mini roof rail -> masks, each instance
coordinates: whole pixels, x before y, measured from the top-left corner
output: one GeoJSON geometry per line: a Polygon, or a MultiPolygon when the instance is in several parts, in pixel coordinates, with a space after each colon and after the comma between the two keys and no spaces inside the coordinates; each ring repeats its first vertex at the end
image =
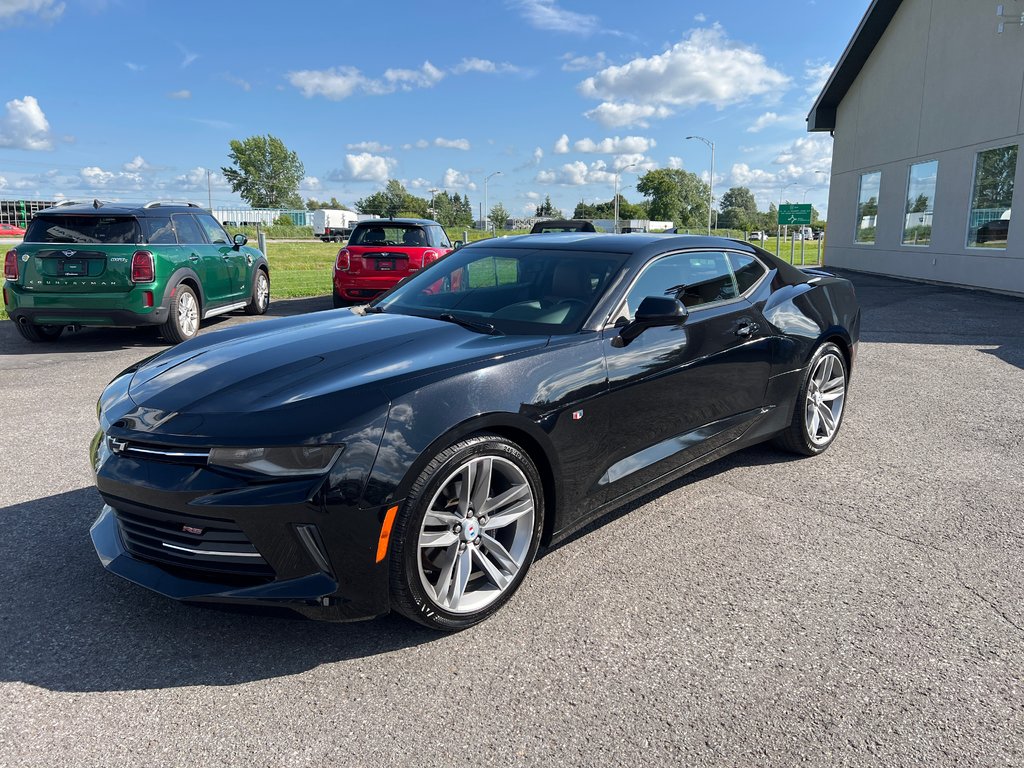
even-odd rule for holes
{"type": "Polygon", "coordinates": [[[165,206],[183,206],[201,208],[201,206],[195,202],[180,200],[154,200],[144,204],[143,208],[147,209],[165,206]]]}

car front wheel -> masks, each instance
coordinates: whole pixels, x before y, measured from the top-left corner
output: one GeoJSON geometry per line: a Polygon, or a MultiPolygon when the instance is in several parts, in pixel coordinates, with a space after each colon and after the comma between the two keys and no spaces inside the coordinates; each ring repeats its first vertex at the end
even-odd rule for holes
{"type": "Polygon", "coordinates": [[[198,334],[200,323],[200,312],[199,303],[193,290],[185,284],[179,284],[171,301],[170,314],[167,321],[160,326],[160,331],[165,340],[172,344],[178,344],[193,338],[198,334]]]}
{"type": "Polygon", "coordinates": [[[533,461],[517,444],[497,435],[478,435],[459,442],[439,453],[420,474],[395,522],[390,568],[393,605],[401,614],[429,627],[444,631],[460,631],[488,618],[510,599],[524,579],[539,547],[544,513],[542,482],[533,461]]]}
{"type": "Polygon", "coordinates": [[[838,433],[843,418],[848,382],[847,364],[843,353],[835,343],[827,342],[818,348],[805,369],[791,423],[788,429],[778,436],[777,443],[788,450],[808,456],[822,453],[831,445],[838,433]]]}

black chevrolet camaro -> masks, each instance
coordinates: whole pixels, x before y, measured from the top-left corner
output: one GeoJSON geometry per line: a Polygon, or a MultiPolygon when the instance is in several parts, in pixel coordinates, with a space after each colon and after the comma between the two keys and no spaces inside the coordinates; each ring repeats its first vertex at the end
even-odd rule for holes
{"type": "Polygon", "coordinates": [[[488,240],[463,248],[413,275],[370,305],[238,326],[198,337],[129,368],[110,383],[99,401],[100,430],[92,446],[92,460],[104,507],[91,532],[102,563],[119,576],[178,600],[288,607],[310,617],[343,620],[376,617],[392,609],[438,630],[464,629],[494,613],[520,586],[540,545],[561,539],[597,516],[725,454],[773,437],[785,449],[812,456],[828,449],[840,427],[858,341],[860,313],[850,282],[821,271],[796,269],[751,244],[733,240],[690,236],[565,233],[488,240]]]}

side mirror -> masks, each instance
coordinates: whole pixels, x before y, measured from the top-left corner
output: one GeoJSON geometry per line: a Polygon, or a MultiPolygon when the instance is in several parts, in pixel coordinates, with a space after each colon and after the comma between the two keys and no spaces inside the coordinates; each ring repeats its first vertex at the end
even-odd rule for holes
{"type": "Polygon", "coordinates": [[[461,248],[465,245],[465,242],[461,240],[455,240],[453,246],[453,250],[457,250],[461,248]]]}
{"type": "Polygon", "coordinates": [[[685,306],[676,298],[661,296],[649,296],[643,299],[636,312],[633,320],[621,328],[619,335],[612,340],[612,345],[620,348],[626,346],[648,328],[657,327],[675,326],[683,324],[689,315],[685,306]]]}
{"type": "Polygon", "coordinates": [[[234,249],[237,250],[242,246],[247,245],[247,235],[240,233],[234,235],[233,239],[234,249]]]}

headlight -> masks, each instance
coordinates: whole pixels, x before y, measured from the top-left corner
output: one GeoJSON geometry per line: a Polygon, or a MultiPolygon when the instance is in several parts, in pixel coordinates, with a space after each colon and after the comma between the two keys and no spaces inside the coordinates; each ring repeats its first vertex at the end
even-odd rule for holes
{"type": "Polygon", "coordinates": [[[214,448],[209,451],[208,465],[248,471],[274,476],[292,476],[321,474],[327,470],[343,450],[343,445],[249,448],[214,448]]]}

